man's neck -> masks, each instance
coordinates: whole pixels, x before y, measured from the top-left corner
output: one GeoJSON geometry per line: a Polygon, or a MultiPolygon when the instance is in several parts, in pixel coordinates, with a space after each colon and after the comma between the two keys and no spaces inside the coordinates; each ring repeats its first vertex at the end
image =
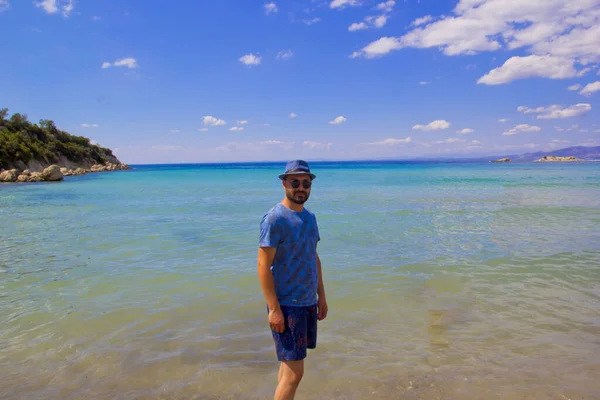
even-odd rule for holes
{"type": "Polygon", "coordinates": [[[286,197],[282,200],[281,204],[290,209],[296,212],[302,212],[303,210],[303,204],[298,204],[291,201],[286,197]]]}

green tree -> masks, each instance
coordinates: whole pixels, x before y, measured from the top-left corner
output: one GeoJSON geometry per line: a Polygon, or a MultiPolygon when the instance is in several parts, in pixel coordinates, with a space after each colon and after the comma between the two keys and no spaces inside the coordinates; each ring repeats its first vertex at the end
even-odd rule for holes
{"type": "Polygon", "coordinates": [[[49,132],[53,134],[58,130],[55,125],[54,121],[45,119],[41,119],[39,122],[40,127],[41,127],[49,132]]]}
{"type": "Polygon", "coordinates": [[[14,113],[11,117],[9,121],[9,124],[13,131],[20,131],[27,128],[29,124],[29,122],[26,114],[14,113]]]}

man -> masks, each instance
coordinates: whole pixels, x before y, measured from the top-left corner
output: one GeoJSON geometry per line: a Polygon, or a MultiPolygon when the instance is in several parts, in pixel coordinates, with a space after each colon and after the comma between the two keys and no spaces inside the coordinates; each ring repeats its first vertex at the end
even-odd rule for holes
{"type": "Polygon", "coordinates": [[[283,200],[268,211],[261,220],[258,256],[258,276],[268,309],[268,320],[271,330],[280,367],[278,377],[278,385],[275,391],[275,400],[284,400],[293,399],[304,372],[304,359],[308,350],[316,348],[317,330],[317,322],[326,318],[328,310],[323,282],[320,260],[316,250],[320,238],[315,215],[305,208],[304,204],[310,197],[312,182],[316,177],[310,170],[309,165],[303,160],[288,161],[284,174],[279,175],[285,194],[283,200]]]}

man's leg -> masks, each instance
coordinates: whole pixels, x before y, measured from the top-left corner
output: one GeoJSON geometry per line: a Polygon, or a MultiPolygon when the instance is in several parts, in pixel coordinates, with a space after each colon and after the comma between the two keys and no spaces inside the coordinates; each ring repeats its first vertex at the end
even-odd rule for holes
{"type": "Polygon", "coordinates": [[[303,376],[304,370],[304,360],[297,361],[282,361],[280,366],[279,375],[279,382],[275,392],[274,400],[293,400],[297,389],[303,376]]]}

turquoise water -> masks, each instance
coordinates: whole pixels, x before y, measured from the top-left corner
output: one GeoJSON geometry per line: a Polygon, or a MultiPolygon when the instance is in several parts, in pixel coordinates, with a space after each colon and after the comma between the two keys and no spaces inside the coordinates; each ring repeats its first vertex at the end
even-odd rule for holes
{"type": "MultiPolygon", "coordinates": [[[[307,399],[413,398],[418,399],[560,399],[599,398],[600,390],[600,163],[566,164],[366,163],[315,163],[316,180],[307,207],[317,215],[322,239],[319,246],[330,310],[329,318],[319,325],[319,344],[306,361],[306,374],[297,397],[307,399]]],[[[95,399],[250,399],[269,398],[276,383],[277,365],[256,273],[256,249],[260,217],[284,195],[277,177],[284,164],[134,166],[134,170],[68,177],[61,183],[9,184],[0,187],[0,399],[95,399]]]]}

